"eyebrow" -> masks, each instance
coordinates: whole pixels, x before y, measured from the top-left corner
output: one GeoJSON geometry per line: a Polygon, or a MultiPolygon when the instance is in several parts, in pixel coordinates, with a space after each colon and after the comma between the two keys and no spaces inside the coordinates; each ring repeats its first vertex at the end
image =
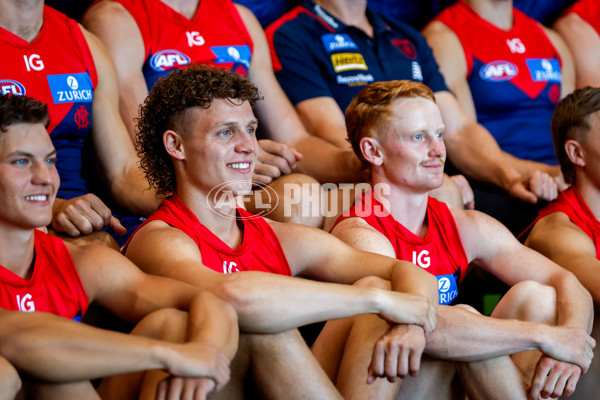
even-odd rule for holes
{"type": "MultiPolygon", "coordinates": [[[[30,158],[35,157],[33,154],[25,151],[18,150],[8,154],[7,157],[18,156],[22,156],[30,158]]],[[[57,150],[55,149],[46,155],[46,157],[52,156],[57,154],[57,150]]]]}

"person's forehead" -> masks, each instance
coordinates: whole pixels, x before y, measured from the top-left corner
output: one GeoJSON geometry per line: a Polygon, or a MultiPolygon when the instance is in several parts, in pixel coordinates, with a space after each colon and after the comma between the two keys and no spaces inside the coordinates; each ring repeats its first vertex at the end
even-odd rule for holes
{"type": "Polygon", "coordinates": [[[19,148],[33,148],[42,150],[47,149],[51,151],[54,147],[46,130],[44,125],[40,123],[35,124],[23,123],[16,123],[8,126],[4,132],[0,131],[0,149],[4,152],[9,151],[13,151],[19,148]]]}

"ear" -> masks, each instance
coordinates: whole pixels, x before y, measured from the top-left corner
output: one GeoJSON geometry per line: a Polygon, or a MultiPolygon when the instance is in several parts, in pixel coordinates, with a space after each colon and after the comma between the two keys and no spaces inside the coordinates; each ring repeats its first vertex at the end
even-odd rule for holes
{"type": "Polygon", "coordinates": [[[173,158],[179,160],[185,160],[185,153],[181,137],[179,134],[172,130],[166,130],[163,135],[163,144],[168,154],[173,158]]]}
{"type": "Polygon", "coordinates": [[[573,164],[582,167],[586,166],[585,158],[585,154],[582,147],[580,143],[574,140],[570,139],[565,142],[564,146],[566,153],[570,160],[573,164]]]}
{"type": "Polygon", "coordinates": [[[383,161],[383,155],[381,147],[376,138],[368,137],[363,137],[360,141],[360,147],[362,154],[366,161],[376,166],[382,165],[383,161]]]}

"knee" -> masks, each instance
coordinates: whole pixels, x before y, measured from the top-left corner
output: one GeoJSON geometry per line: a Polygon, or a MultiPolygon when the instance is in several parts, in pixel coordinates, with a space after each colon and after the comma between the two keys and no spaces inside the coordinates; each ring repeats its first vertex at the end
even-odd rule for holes
{"type": "Polygon", "coordinates": [[[14,399],[22,387],[22,383],[18,373],[14,367],[5,359],[0,357],[0,399],[14,399]]]}
{"type": "Polygon", "coordinates": [[[471,306],[467,304],[457,304],[453,306],[457,308],[458,308],[471,312],[475,314],[481,314],[478,310],[471,306]]]}
{"type": "Polygon", "coordinates": [[[318,181],[309,176],[301,174],[291,174],[279,178],[270,184],[270,188],[274,195],[268,198],[275,198],[270,200],[273,204],[271,204],[270,212],[265,215],[274,220],[282,222],[288,222],[297,223],[317,228],[321,228],[323,224],[324,218],[321,212],[323,198],[321,187],[318,181]]]}
{"type": "Polygon", "coordinates": [[[512,287],[501,300],[492,316],[522,320],[550,324],[556,324],[556,300],[557,296],[554,288],[529,280],[520,282],[512,287]]]}
{"type": "Polygon", "coordinates": [[[184,342],[186,337],[188,313],[186,312],[171,308],[165,308],[153,312],[149,314],[140,321],[133,330],[132,334],[138,335],[171,342],[184,342]]]}
{"type": "Polygon", "coordinates": [[[386,290],[391,290],[391,282],[387,280],[374,276],[368,276],[357,280],[354,284],[354,286],[365,287],[376,288],[386,290]]]}

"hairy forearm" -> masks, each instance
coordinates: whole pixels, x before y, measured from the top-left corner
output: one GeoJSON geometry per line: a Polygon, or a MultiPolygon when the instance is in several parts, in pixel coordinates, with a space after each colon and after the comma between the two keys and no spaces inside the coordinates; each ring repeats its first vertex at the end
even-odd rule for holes
{"type": "Polygon", "coordinates": [[[473,361],[489,359],[495,357],[512,354],[523,351],[540,348],[539,335],[541,324],[488,317],[463,309],[457,306],[439,306],[437,317],[438,324],[436,329],[428,338],[425,353],[433,357],[446,360],[461,361],[473,361]]]}
{"type": "Polygon", "coordinates": [[[190,306],[189,312],[188,335],[191,341],[200,342],[210,342],[215,344],[229,359],[233,358],[237,350],[239,335],[239,330],[237,322],[237,315],[232,306],[208,292],[195,297],[190,306]]]}
{"type": "Polygon", "coordinates": [[[315,136],[304,136],[293,145],[304,157],[298,164],[298,171],[313,177],[322,183],[340,183],[362,181],[367,178],[366,174],[363,170],[362,172],[360,162],[352,150],[343,150],[315,136]]]}
{"type": "Polygon", "coordinates": [[[233,305],[237,312],[240,329],[245,332],[262,333],[277,333],[311,323],[333,319],[342,318],[365,313],[380,313],[380,295],[377,289],[326,283],[254,272],[246,272],[232,275],[214,291],[217,295],[233,305]]]}
{"type": "Polygon", "coordinates": [[[3,314],[3,325],[10,328],[0,331],[0,353],[18,369],[36,378],[54,382],[68,382],[93,379],[110,375],[158,368],[163,369],[167,364],[165,359],[169,351],[158,341],[95,328],[59,317],[43,313],[21,314],[15,312],[13,315],[3,314]]]}
{"type": "Polygon", "coordinates": [[[141,216],[147,216],[158,208],[160,201],[156,196],[155,190],[150,188],[142,172],[133,162],[129,169],[123,175],[123,179],[113,179],[110,183],[110,188],[113,198],[122,206],[136,215],[141,216]]]}

